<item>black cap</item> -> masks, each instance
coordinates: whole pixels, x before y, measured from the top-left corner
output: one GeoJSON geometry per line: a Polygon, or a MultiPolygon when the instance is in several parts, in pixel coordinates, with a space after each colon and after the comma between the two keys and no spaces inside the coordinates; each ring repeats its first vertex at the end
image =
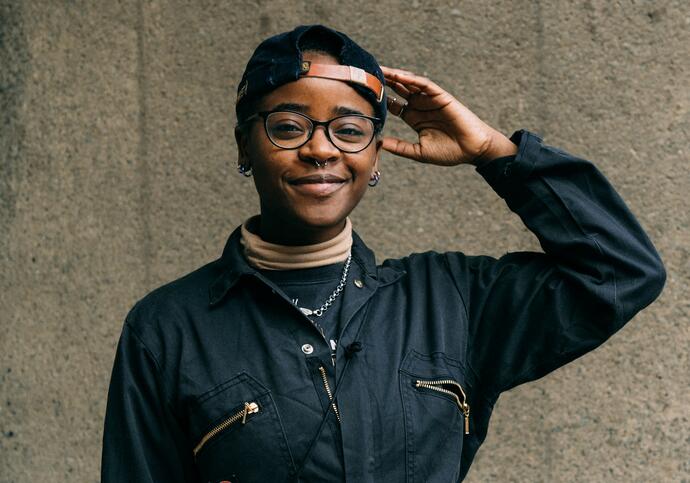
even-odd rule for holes
{"type": "Polygon", "coordinates": [[[385,121],[387,109],[385,92],[383,88],[385,82],[382,70],[374,57],[344,34],[322,25],[304,25],[287,32],[273,36],[261,42],[254,52],[245,69],[237,91],[236,112],[238,121],[241,122],[254,113],[249,111],[253,102],[280,86],[298,79],[303,74],[301,40],[308,33],[309,37],[324,38],[331,45],[337,45],[339,52],[336,57],[341,64],[359,68],[376,77],[381,82],[381,96],[363,85],[351,82],[352,87],[373,105],[375,116],[381,120],[381,126],[385,121]]]}

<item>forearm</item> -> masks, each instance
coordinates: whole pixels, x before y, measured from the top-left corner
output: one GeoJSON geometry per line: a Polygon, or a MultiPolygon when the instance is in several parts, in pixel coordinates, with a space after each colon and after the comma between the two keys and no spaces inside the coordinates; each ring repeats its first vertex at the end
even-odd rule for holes
{"type": "Polygon", "coordinates": [[[589,162],[543,144],[535,135],[523,131],[512,138],[519,144],[519,151],[515,157],[484,164],[477,169],[538,238],[545,253],[551,257],[565,278],[581,286],[600,301],[607,303],[616,313],[617,324],[628,320],[657,297],[665,280],[664,268],[657,252],[648,237],[622,199],[599,170],[589,162]]]}

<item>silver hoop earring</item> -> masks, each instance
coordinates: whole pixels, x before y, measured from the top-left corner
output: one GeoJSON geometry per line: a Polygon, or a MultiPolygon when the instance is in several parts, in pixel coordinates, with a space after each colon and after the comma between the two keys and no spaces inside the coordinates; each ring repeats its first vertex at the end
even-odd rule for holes
{"type": "Polygon", "coordinates": [[[372,187],[376,186],[379,182],[381,174],[380,171],[376,170],[373,174],[368,183],[368,185],[372,187]]]}
{"type": "Polygon", "coordinates": [[[252,174],[251,167],[247,165],[243,164],[238,164],[237,168],[239,173],[246,177],[248,177],[252,176],[252,174]]]}

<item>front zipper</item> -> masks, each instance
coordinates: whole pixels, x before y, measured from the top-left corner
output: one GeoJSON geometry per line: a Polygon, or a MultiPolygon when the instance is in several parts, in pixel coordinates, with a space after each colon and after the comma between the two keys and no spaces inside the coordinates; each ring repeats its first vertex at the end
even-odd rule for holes
{"type": "Polygon", "coordinates": [[[469,423],[470,409],[465,392],[458,382],[448,379],[443,380],[416,380],[415,386],[418,388],[422,388],[434,390],[451,396],[454,398],[459,408],[462,412],[464,416],[464,430],[465,434],[469,434],[469,423]],[[462,400],[455,391],[441,387],[445,385],[450,385],[457,388],[462,397],[462,400]]]}
{"type": "Polygon", "coordinates": [[[247,422],[247,415],[257,413],[261,410],[256,402],[245,402],[243,408],[216,426],[204,435],[193,451],[194,457],[196,457],[199,451],[203,448],[206,443],[222,431],[241,420],[243,425],[247,422]]]}
{"type": "Polygon", "coordinates": [[[328,381],[326,371],[324,367],[320,365],[319,369],[327,395],[337,419],[340,424],[340,416],[339,411],[335,402],[333,398],[332,392],[328,381]]]}

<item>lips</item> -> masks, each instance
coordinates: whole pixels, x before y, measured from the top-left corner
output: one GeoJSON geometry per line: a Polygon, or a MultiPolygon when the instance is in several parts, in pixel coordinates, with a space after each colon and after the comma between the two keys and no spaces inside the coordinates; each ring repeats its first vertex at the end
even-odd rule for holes
{"type": "Polygon", "coordinates": [[[319,175],[311,175],[291,180],[289,182],[294,185],[312,184],[333,183],[343,183],[347,181],[346,179],[330,174],[321,174],[319,175]]]}
{"type": "Polygon", "coordinates": [[[338,176],[330,174],[319,174],[317,175],[311,175],[290,180],[289,183],[295,190],[304,195],[310,196],[323,197],[331,195],[345,185],[348,180],[338,176]]]}

